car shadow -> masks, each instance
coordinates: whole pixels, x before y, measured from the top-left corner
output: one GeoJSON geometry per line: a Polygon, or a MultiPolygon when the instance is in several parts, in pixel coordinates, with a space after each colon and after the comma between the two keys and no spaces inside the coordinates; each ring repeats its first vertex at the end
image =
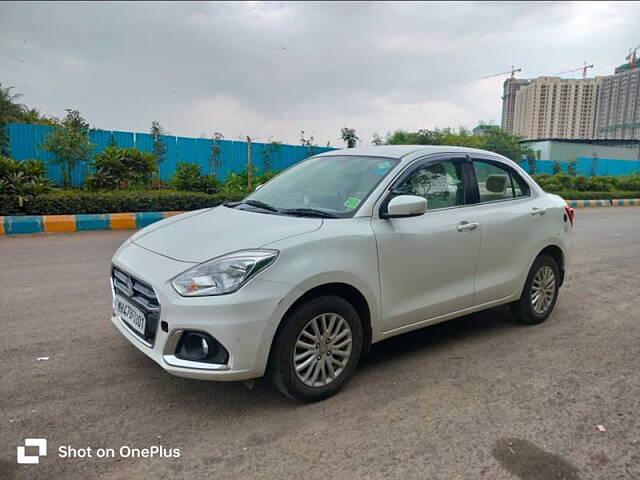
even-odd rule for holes
{"type": "Polygon", "coordinates": [[[400,361],[403,357],[425,352],[432,349],[457,342],[474,341],[484,337],[491,337],[498,333],[509,331],[516,328],[522,328],[521,325],[516,324],[508,307],[498,307],[492,309],[443,322],[399,335],[372,345],[371,349],[361,362],[360,370],[365,371],[376,368],[381,363],[400,361]]]}
{"type": "MultiPolygon", "coordinates": [[[[522,327],[515,324],[508,308],[500,307],[423,328],[375,344],[363,359],[354,374],[356,385],[350,385],[349,395],[358,396],[358,387],[374,378],[377,384],[398,380],[396,373],[382,371],[378,368],[382,363],[387,367],[397,366],[413,357],[429,356],[432,351],[453,344],[479,341],[522,327]]],[[[246,416],[252,407],[263,414],[272,409],[278,412],[285,408],[304,408],[308,405],[294,402],[276,392],[267,378],[262,378],[252,382],[214,382],[193,380],[170,376],[157,376],[155,371],[157,367],[149,358],[144,367],[153,370],[154,381],[157,385],[157,398],[161,398],[168,404],[174,402],[187,402],[193,410],[209,409],[214,405],[224,410],[230,416],[236,412],[246,416]]]]}

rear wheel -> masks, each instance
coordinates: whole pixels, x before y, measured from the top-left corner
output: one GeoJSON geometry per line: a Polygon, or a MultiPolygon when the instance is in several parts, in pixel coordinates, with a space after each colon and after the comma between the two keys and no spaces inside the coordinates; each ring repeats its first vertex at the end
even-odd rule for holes
{"type": "Polygon", "coordinates": [[[556,302],[559,290],[560,280],[560,276],[559,267],[556,262],[551,256],[545,255],[540,255],[533,264],[526,281],[520,300],[511,305],[511,309],[517,321],[526,324],[538,324],[544,322],[552,312],[556,302]]]}
{"type": "Polygon", "coordinates": [[[362,329],[358,313],[350,303],[340,297],[329,295],[313,298],[295,307],[287,316],[277,334],[272,347],[270,363],[270,373],[275,387],[283,394],[294,399],[307,402],[321,400],[335,394],[351,375],[357,364],[362,348],[362,329]]]}

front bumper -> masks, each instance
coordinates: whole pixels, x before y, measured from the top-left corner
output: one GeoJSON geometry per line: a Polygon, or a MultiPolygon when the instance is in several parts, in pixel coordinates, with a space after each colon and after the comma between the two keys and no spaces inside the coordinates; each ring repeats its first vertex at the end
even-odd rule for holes
{"type": "Polygon", "coordinates": [[[193,265],[168,258],[128,242],[114,254],[113,265],[154,288],[160,307],[159,323],[153,342],[144,341],[118,316],[113,314],[111,319],[122,335],[169,373],[179,376],[200,379],[224,381],[246,380],[264,375],[272,340],[280,320],[290,306],[300,293],[297,288],[287,284],[253,278],[234,294],[206,297],[181,297],[170,284],[170,279],[193,265]],[[227,364],[214,364],[181,360],[175,357],[175,348],[181,334],[185,329],[209,333],[230,353],[227,364]],[[165,321],[168,327],[166,332],[159,326],[165,321]]]}

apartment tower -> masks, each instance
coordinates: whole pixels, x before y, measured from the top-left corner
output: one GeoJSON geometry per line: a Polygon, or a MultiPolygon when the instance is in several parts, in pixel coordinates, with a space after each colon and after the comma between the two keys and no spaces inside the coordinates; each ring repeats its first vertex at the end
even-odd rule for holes
{"type": "Polygon", "coordinates": [[[595,134],[595,126],[599,89],[601,78],[575,79],[564,79],[557,77],[539,77],[520,87],[517,91],[513,119],[513,133],[527,140],[542,139],[593,139],[595,134]]]}

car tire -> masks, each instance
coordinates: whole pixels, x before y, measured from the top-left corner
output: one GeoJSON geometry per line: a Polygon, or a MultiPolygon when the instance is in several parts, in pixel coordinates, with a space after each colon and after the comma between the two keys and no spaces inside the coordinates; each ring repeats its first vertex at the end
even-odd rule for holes
{"type": "Polygon", "coordinates": [[[543,323],[552,312],[556,303],[559,291],[560,281],[560,270],[558,265],[555,260],[550,256],[545,254],[537,257],[528,275],[520,300],[511,305],[511,310],[515,318],[519,323],[531,325],[543,323]]]}
{"type": "Polygon", "coordinates": [[[269,374],[276,389],[287,397],[304,402],[314,402],[330,397],[339,391],[352,374],[358,363],[362,348],[363,340],[362,325],[357,311],[347,300],[334,295],[322,295],[305,301],[296,306],[285,316],[272,345],[269,364],[269,374]]]}

